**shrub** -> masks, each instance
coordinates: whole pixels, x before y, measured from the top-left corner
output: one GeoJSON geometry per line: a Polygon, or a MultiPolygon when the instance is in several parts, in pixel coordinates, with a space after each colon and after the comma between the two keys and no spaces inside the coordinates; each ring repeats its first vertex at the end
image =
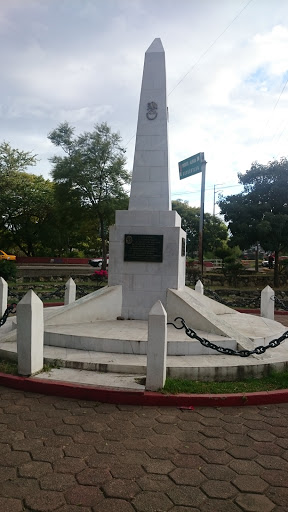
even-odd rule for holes
{"type": "Polygon", "coordinates": [[[17,272],[17,268],[15,263],[11,261],[3,260],[1,261],[0,262],[0,277],[1,277],[6,281],[11,280],[15,280],[17,272]]]}
{"type": "Polygon", "coordinates": [[[237,280],[238,276],[242,273],[245,267],[244,267],[240,261],[225,262],[227,258],[225,258],[225,261],[223,268],[223,272],[225,276],[228,280],[230,285],[237,286],[237,280]]]}
{"type": "Polygon", "coordinates": [[[284,259],[279,261],[279,270],[281,273],[288,274],[288,259],[284,259]]]}
{"type": "Polygon", "coordinates": [[[199,278],[200,280],[201,273],[198,267],[195,266],[195,267],[189,265],[189,266],[186,267],[186,282],[190,285],[195,285],[195,284],[199,278]]]}

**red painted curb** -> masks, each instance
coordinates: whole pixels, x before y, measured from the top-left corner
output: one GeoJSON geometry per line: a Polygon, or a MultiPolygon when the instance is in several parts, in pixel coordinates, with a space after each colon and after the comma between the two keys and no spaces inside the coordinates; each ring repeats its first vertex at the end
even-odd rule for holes
{"type": "Polygon", "coordinates": [[[90,386],[86,386],[81,384],[53,381],[42,379],[29,378],[0,373],[0,385],[19,390],[69,398],[117,404],[148,406],[165,406],[182,408],[199,407],[225,407],[275,404],[288,402],[288,389],[272,391],[251,393],[219,394],[180,394],[174,395],[155,392],[133,390],[125,389],[90,386]]]}

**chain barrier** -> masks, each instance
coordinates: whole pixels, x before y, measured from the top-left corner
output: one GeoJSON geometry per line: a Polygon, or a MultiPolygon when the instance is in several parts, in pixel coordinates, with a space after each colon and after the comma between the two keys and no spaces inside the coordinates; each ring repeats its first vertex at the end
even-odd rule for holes
{"type": "Polygon", "coordinates": [[[96,282],[96,286],[92,288],[94,289],[92,290],[88,288],[86,290],[85,287],[77,286],[76,291],[78,297],[80,298],[89,294],[93,291],[97,290],[103,287],[101,286],[106,283],[104,282],[106,281],[100,280],[96,282]]]}
{"type": "MultiPolygon", "coordinates": [[[[205,295],[207,292],[207,296],[209,296],[214,299],[218,302],[229,307],[238,308],[240,308],[247,307],[247,301],[244,297],[237,305],[236,301],[226,301],[221,298],[215,291],[208,289],[210,288],[205,288],[205,295]]],[[[278,309],[282,309],[286,311],[288,311],[288,305],[287,305],[279,298],[275,296],[270,298],[275,302],[275,308],[276,308],[278,304],[278,309]]],[[[255,308],[259,308],[261,303],[261,298],[260,297],[249,300],[249,306],[253,305],[255,308]]]]}
{"type": "Polygon", "coordinates": [[[273,297],[271,297],[271,301],[272,299],[275,303],[275,307],[276,305],[277,303],[281,308],[282,309],[286,311],[288,311],[288,306],[279,298],[275,296],[273,297]]]}
{"type": "Polygon", "coordinates": [[[228,303],[221,298],[216,292],[205,287],[205,294],[207,291],[207,294],[213,297],[216,301],[221,303],[225,305],[228,305],[228,303]]]}
{"type": "Polygon", "coordinates": [[[55,291],[48,293],[39,293],[39,298],[44,299],[49,299],[56,295],[57,296],[59,297],[62,296],[62,291],[66,289],[66,285],[62,285],[62,286],[57,287],[55,291]],[[61,296],[60,294],[61,291],[61,296]]]}
{"type": "Polygon", "coordinates": [[[184,319],[181,317],[175,317],[174,322],[180,320],[182,325],[179,327],[172,322],[167,323],[167,325],[173,325],[177,329],[185,329],[186,335],[190,337],[191,339],[195,339],[201,343],[201,345],[216,351],[223,354],[230,355],[236,355],[242,357],[247,357],[253,354],[260,355],[266,352],[267,348],[275,348],[279,346],[282,342],[288,339],[288,330],[281,336],[277,339],[272,340],[265,346],[261,345],[257,347],[253,350],[239,350],[239,351],[217,345],[211,342],[204,338],[199,337],[196,332],[187,326],[184,319]]]}
{"type": "Polygon", "coordinates": [[[83,287],[77,286],[76,289],[77,295],[81,297],[82,297],[89,294],[90,292],[91,294],[91,290],[87,290],[83,287]]]}
{"type": "Polygon", "coordinates": [[[10,313],[15,314],[16,312],[16,303],[12,303],[14,304],[9,305],[6,309],[2,317],[1,319],[0,317],[0,327],[4,325],[10,313]]]}
{"type": "MultiPolygon", "coordinates": [[[[63,298],[63,293],[66,289],[66,284],[58,287],[52,292],[46,292],[38,291],[37,295],[41,300],[50,299],[54,297],[63,298]]],[[[77,295],[84,296],[92,292],[90,290],[85,288],[77,285],[76,290],[77,295]]],[[[26,292],[21,293],[17,293],[13,291],[9,291],[9,297],[15,299],[19,301],[23,298],[26,292]]],[[[100,276],[96,280],[96,287],[97,288],[93,287],[93,291],[100,288],[100,287],[107,282],[100,276]]],[[[30,289],[35,290],[32,286],[30,289]]]]}
{"type": "MultiPolygon", "coordinates": [[[[54,296],[62,297],[63,293],[63,289],[64,291],[67,285],[63,285],[58,287],[53,292],[47,293],[39,291],[37,294],[41,300],[44,299],[49,299],[53,297],[54,296]]],[[[15,298],[19,301],[25,296],[26,292],[26,291],[21,293],[17,293],[9,290],[9,297],[15,298]]],[[[30,289],[34,290],[34,286],[29,288],[30,289]]]]}
{"type": "Polygon", "coordinates": [[[260,296],[257,298],[253,298],[249,299],[249,302],[247,306],[247,299],[245,298],[237,298],[240,299],[238,304],[236,300],[232,301],[226,301],[221,298],[216,292],[211,290],[207,288],[205,288],[205,295],[207,291],[207,295],[215,299],[216,301],[221,303],[226,306],[234,308],[245,308],[250,307],[259,308],[260,306],[260,300],[261,302],[260,296]]]}

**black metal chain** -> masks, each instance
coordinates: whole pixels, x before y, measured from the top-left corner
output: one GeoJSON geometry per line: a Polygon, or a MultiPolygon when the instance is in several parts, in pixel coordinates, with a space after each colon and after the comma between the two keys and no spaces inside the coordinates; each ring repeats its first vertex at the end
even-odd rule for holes
{"type": "Polygon", "coordinates": [[[177,329],[185,329],[186,335],[190,337],[191,339],[195,339],[200,342],[203,346],[217,351],[220,353],[228,355],[237,355],[241,357],[247,357],[253,354],[259,355],[265,353],[268,348],[273,348],[277,347],[284,341],[288,338],[288,330],[281,336],[277,339],[272,340],[265,346],[261,345],[257,347],[253,350],[242,350],[238,351],[228,348],[217,345],[211,342],[204,338],[199,337],[195,331],[187,327],[185,320],[181,317],[175,317],[174,322],[180,319],[181,323],[181,327],[177,327],[173,322],[170,322],[166,325],[173,325],[177,329]]]}
{"type": "MultiPolygon", "coordinates": [[[[65,285],[58,286],[54,291],[50,292],[42,292],[40,289],[37,294],[41,300],[44,299],[49,299],[55,296],[61,297],[66,287],[65,285]]],[[[9,297],[13,297],[20,301],[26,294],[26,291],[21,293],[16,293],[12,291],[9,290],[9,297]]],[[[34,292],[34,288],[33,286],[28,289],[32,289],[34,292]]]]}
{"type": "Polygon", "coordinates": [[[0,317],[0,327],[5,324],[6,321],[10,313],[16,313],[16,303],[12,303],[14,304],[9,305],[6,309],[2,317],[1,319],[0,317]]]}
{"type": "MultiPolygon", "coordinates": [[[[247,299],[243,298],[238,298],[240,299],[237,303],[236,299],[235,301],[226,301],[222,298],[216,292],[205,287],[205,295],[209,295],[207,296],[214,299],[218,302],[228,307],[237,308],[243,308],[247,307],[247,299]]],[[[252,307],[259,308],[260,304],[260,296],[257,298],[252,298],[248,301],[250,306],[252,303],[252,307]]]]}
{"type": "MultiPolygon", "coordinates": [[[[42,293],[40,290],[39,297],[42,299],[49,299],[56,295],[57,297],[57,294],[59,298],[60,293],[61,291],[61,297],[63,292],[66,288],[66,285],[62,285],[58,287],[54,290],[55,291],[48,293],[50,292],[42,293]]],[[[32,287],[31,289],[33,289],[32,287]]]]}
{"type": "MultiPolygon", "coordinates": [[[[229,307],[237,307],[241,308],[242,307],[246,307],[245,300],[243,297],[242,302],[240,298],[241,303],[237,305],[235,301],[226,301],[221,298],[216,292],[205,287],[205,292],[208,296],[212,297],[218,302],[229,307]]],[[[275,296],[270,298],[275,302],[275,307],[278,305],[282,310],[288,311],[288,306],[279,298],[275,296]]],[[[260,306],[261,299],[260,296],[257,298],[252,299],[248,302],[254,303],[255,308],[260,306]]]]}
{"type": "Polygon", "coordinates": [[[288,311],[288,307],[286,305],[282,300],[275,296],[270,298],[272,299],[270,300],[272,300],[275,302],[275,306],[277,303],[280,307],[286,311],[288,311]]]}
{"type": "Polygon", "coordinates": [[[213,297],[216,301],[221,303],[225,305],[228,305],[215,291],[211,290],[210,289],[205,287],[205,294],[207,291],[207,294],[213,297]]]}
{"type": "Polygon", "coordinates": [[[90,293],[91,290],[89,291],[84,288],[85,287],[77,286],[76,291],[77,291],[77,295],[80,295],[81,297],[86,295],[90,293]]]}

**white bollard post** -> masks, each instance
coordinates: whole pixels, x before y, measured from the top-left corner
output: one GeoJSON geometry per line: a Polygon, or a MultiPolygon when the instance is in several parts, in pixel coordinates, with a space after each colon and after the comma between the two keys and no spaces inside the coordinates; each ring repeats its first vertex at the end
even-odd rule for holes
{"type": "Polygon", "coordinates": [[[0,318],[2,318],[7,308],[8,294],[8,285],[6,281],[1,277],[0,278],[0,318]]]}
{"type": "Polygon", "coordinates": [[[261,294],[261,317],[264,317],[269,319],[274,320],[274,310],[275,306],[274,295],[275,295],[274,291],[271,287],[267,285],[262,291],[261,294]]]}
{"type": "Polygon", "coordinates": [[[146,390],[156,391],[164,386],[166,379],[166,367],[167,345],[167,314],[160,300],[158,300],[151,309],[149,313],[148,324],[148,335],[147,358],[146,385],[146,390]]]}
{"type": "Polygon", "coordinates": [[[199,293],[203,295],[204,293],[204,287],[202,282],[200,281],[202,280],[198,280],[195,285],[195,291],[197,291],[199,293]]]}
{"type": "Polygon", "coordinates": [[[68,281],[66,283],[65,288],[64,305],[70,304],[76,300],[76,285],[73,279],[70,277],[68,281]]]}
{"type": "Polygon", "coordinates": [[[43,303],[33,290],[29,290],[18,304],[17,307],[17,343],[18,365],[18,374],[25,376],[29,376],[39,371],[43,368],[43,352],[44,336],[43,303]]]}

